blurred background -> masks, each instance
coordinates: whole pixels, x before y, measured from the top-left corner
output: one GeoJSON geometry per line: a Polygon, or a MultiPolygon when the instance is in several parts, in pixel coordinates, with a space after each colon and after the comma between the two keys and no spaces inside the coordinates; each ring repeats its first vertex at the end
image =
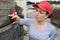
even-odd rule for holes
{"type": "Polygon", "coordinates": [[[0,26],[1,28],[0,28],[0,40],[29,40],[28,31],[30,30],[25,25],[19,25],[17,24],[17,25],[12,25],[12,22],[11,19],[6,16],[8,15],[9,12],[10,14],[13,13],[13,8],[15,8],[18,14],[21,18],[34,18],[35,15],[35,8],[32,6],[33,4],[39,4],[41,1],[47,1],[50,2],[53,8],[53,12],[51,16],[49,16],[49,18],[47,19],[47,22],[48,22],[54,25],[57,31],[57,37],[56,37],[56,40],[60,40],[60,0],[0,0],[0,4],[1,6],[0,6],[0,26]],[[3,26],[1,26],[1,22],[3,26]],[[20,26],[22,26],[21,28],[20,26]],[[6,19],[8,19],[6,20],[6,19]],[[11,4],[10,3],[11,3],[11,4]],[[8,11],[9,10],[9,11],[8,11]],[[10,12],[11,12],[11,13],[10,12]],[[10,20],[10,21],[9,20],[10,20]],[[2,22],[3,22],[3,23],[2,22]],[[13,26],[14,26],[14,27],[13,26]],[[3,28],[2,27],[3,27],[3,28]],[[23,30],[22,30],[23,29],[23,30]]]}

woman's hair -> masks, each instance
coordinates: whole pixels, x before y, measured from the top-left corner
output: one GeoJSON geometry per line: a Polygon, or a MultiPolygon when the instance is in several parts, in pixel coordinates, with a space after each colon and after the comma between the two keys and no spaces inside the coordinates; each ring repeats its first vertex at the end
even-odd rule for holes
{"type": "Polygon", "coordinates": [[[47,11],[46,14],[47,15],[49,15],[48,18],[52,18],[51,17],[47,11]]]}
{"type": "Polygon", "coordinates": [[[47,13],[46,11],[46,15],[49,15],[48,11],[47,13]]]}

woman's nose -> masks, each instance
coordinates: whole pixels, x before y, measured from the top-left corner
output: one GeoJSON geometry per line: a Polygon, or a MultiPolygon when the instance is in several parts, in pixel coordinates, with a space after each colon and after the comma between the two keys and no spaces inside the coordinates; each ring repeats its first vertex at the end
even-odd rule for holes
{"type": "Polygon", "coordinates": [[[36,12],[36,16],[40,15],[38,14],[40,13],[36,12]]]}

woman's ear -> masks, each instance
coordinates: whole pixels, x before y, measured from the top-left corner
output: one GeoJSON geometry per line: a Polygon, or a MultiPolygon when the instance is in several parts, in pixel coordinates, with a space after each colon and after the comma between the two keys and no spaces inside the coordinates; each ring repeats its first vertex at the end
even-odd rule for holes
{"type": "Polygon", "coordinates": [[[46,15],[46,18],[50,17],[48,16],[50,15],[46,15]]]}
{"type": "Polygon", "coordinates": [[[48,18],[49,17],[49,13],[47,11],[46,13],[46,18],[48,18]]]}

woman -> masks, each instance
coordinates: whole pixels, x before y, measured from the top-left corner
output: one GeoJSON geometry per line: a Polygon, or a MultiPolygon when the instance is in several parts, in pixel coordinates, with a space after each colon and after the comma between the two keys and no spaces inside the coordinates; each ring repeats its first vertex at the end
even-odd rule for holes
{"type": "Polygon", "coordinates": [[[29,40],[55,40],[55,37],[56,31],[54,26],[46,21],[46,20],[48,17],[48,16],[52,14],[52,8],[51,4],[45,1],[44,1],[39,4],[35,4],[32,6],[36,8],[35,18],[33,19],[20,19],[15,11],[15,14],[17,15],[12,14],[14,15],[9,15],[7,16],[12,16],[12,19],[16,19],[17,20],[13,22],[13,24],[16,23],[20,24],[21,26],[22,24],[27,26],[29,29],[29,40]]]}

